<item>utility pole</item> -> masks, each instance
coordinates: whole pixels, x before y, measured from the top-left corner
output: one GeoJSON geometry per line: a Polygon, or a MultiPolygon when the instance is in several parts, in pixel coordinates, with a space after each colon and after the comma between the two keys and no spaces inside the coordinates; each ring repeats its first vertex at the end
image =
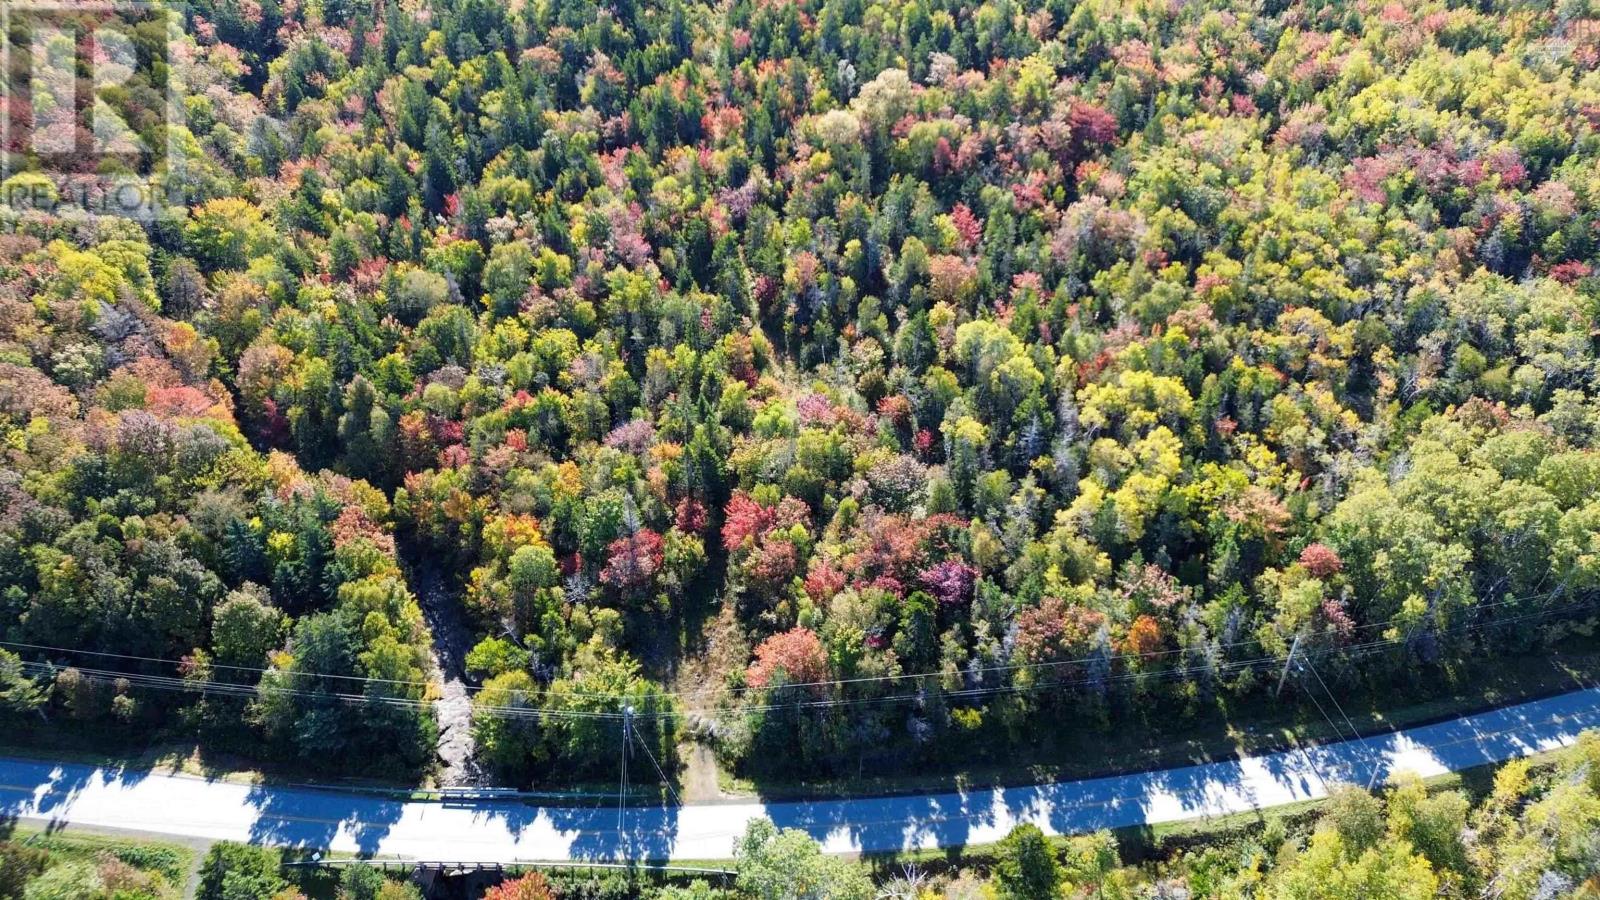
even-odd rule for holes
{"type": "Polygon", "coordinates": [[[628,777],[628,757],[631,745],[631,720],[633,713],[633,708],[630,704],[623,708],[622,733],[622,741],[620,757],[620,771],[618,803],[618,831],[623,831],[626,805],[628,777]]]}
{"type": "Polygon", "coordinates": [[[1297,633],[1294,638],[1288,655],[1285,661],[1284,667],[1275,694],[1275,698],[1281,696],[1281,692],[1285,684],[1287,676],[1292,665],[1303,633],[1297,633]]]}

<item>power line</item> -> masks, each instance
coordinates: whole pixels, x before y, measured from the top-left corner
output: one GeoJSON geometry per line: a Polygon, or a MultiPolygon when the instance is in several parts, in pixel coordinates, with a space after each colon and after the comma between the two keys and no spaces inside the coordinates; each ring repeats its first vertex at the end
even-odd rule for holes
{"type": "MultiPolygon", "coordinates": [[[[1034,663],[1013,663],[967,668],[958,673],[966,675],[998,673],[1027,669],[1052,668],[1087,664],[1105,660],[1150,659],[1185,653],[1188,648],[1179,647],[1143,653],[1116,653],[1034,663]]],[[[864,676],[846,679],[834,679],[789,683],[786,687],[822,687],[841,686],[849,684],[947,677],[951,673],[940,670],[879,676],[864,676]]],[[[1473,605],[1466,610],[1472,612],[1551,597],[1555,592],[1507,598],[1473,605]]],[[[1215,643],[1218,650],[1243,646],[1259,646],[1259,640],[1248,639],[1215,643]]],[[[1351,628],[1352,633],[1390,627],[1392,622],[1371,622],[1351,628]]]]}
{"type": "MultiPolygon", "coordinates": [[[[1032,684],[984,687],[942,692],[945,698],[965,699],[1009,693],[1026,693],[1042,688],[1131,681],[1142,679],[1157,679],[1194,673],[1222,672],[1278,666],[1280,660],[1273,655],[1246,660],[1227,662],[1219,665],[1205,664],[1161,670],[1154,672],[1125,672],[1107,676],[1094,676],[1076,679],[1037,682],[1032,684]]],[[[819,698],[811,700],[739,706],[731,711],[738,713],[790,708],[809,708],[863,705],[925,699],[924,692],[867,698],[819,698]]],[[[1318,656],[1369,656],[1405,642],[1403,638],[1392,638],[1343,647],[1330,647],[1316,652],[1318,656]]],[[[1558,612],[1569,612],[1594,606],[1594,601],[1581,605],[1449,629],[1443,633],[1463,633],[1508,625],[1558,612]]],[[[692,712],[705,714],[705,710],[686,710],[692,712]]],[[[801,687],[797,684],[782,687],[801,687]]]]}
{"type": "MultiPolygon", "coordinates": [[[[909,681],[948,677],[953,674],[969,678],[976,676],[1026,670],[1051,669],[1108,661],[1157,659],[1187,652],[1190,648],[1179,647],[1140,653],[1114,653],[1032,663],[1010,663],[965,668],[955,673],[942,670],[788,683],[789,688],[838,687],[854,684],[909,681]]],[[[183,666],[189,664],[183,660],[20,642],[0,641],[0,646],[183,666]]],[[[431,681],[382,678],[319,672],[294,672],[300,676],[427,688],[433,685],[431,681]]],[[[1476,604],[1464,610],[1469,613],[1553,597],[1558,592],[1552,591],[1476,604]]],[[[592,699],[627,700],[636,695],[628,694],[567,690],[567,695],[592,699]]],[[[222,664],[208,663],[213,668],[257,674],[286,671],[281,669],[222,664]]],[[[1259,640],[1248,639],[1214,643],[1217,649],[1260,645],[1259,640]]],[[[1392,627],[1393,622],[1371,622],[1353,627],[1352,633],[1392,627]]],[[[704,691],[687,694],[662,690],[658,695],[675,699],[704,698],[704,691]]],[[[484,687],[468,685],[468,693],[482,692],[484,687]]],[[[1515,618],[1482,624],[1487,626],[1519,620],[1515,618]]],[[[536,693],[545,694],[549,689],[542,688],[536,693]]],[[[743,687],[737,690],[748,692],[751,688],[743,687]]]]}
{"type": "MultiPolygon", "coordinates": [[[[380,703],[398,707],[431,708],[432,702],[406,697],[314,691],[264,683],[255,685],[193,680],[177,677],[71,667],[86,677],[108,682],[123,681],[145,688],[250,697],[266,693],[359,704],[380,703]]],[[[1064,687],[1180,677],[1188,674],[1241,672],[1279,663],[1275,655],[1215,664],[1207,663],[1148,672],[1130,671],[1110,675],[969,688],[941,692],[946,699],[972,699],[1014,693],[1027,693],[1050,687],[1064,687]]],[[[712,717],[782,709],[844,707],[926,700],[927,692],[919,692],[860,698],[819,698],[748,705],[730,709],[672,708],[633,714],[658,719],[694,714],[712,717]]],[[[599,720],[621,720],[625,713],[614,712],[474,704],[474,712],[513,718],[556,718],[599,720]]],[[[1567,614],[1595,606],[1596,600],[1562,607],[1545,606],[1536,612],[1444,629],[1441,633],[1466,633],[1559,614],[1567,614]]],[[[1406,642],[1406,636],[1307,652],[1323,657],[1339,656],[1360,658],[1406,642]]],[[[915,676],[906,675],[850,680],[841,683],[863,683],[949,677],[950,672],[915,676]]],[[[296,678],[355,677],[274,669],[256,671],[286,674],[296,678]]],[[[607,699],[626,699],[632,695],[568,691],[568,696],[607,699]]],[[[1075,661],[1049,661],[1058,663],[1144,658],[1136,654],[1112,654],[1075,661]]],[[[49,663],[24,661],[24,666],[52,675],[61,668],[49,663]]],[[[371,679],[375,683],[428,687],[428,682],[371,679]]],[[[796,689],[842,682],[802,682],[782,686],[796,689]]],[[[548,688],[535,692],[513,692],[520,703],[524,695],[549,696],[548,688]]],[[[1012,669],[1035,668],[1024,664],[1006,667],[1012,669]]],[[[120,654],[94,653],[114,658],[120,654]]],[[[663,697],[683,696],[664,692],[663,697]]]]}
{"type": "MultiPolygon", "coordinates": [[[[187,660],[156,657],[19,642],[0,641],[0,646],[103,657],[181,666],[191,664],[187,660]]],[[[432,682],[412,680],[392,679],[328,673],[301,673],[326,678],[416,686],[427,686],[432,682]]],[[[251,667],[208,662],[210,668],[261,674],[284,670],[273,668],[251,667]]]]}
{"type": "MultiPolygon", "coordinates": [[[[407,698],[301,690],[280,685],[252,685],[190,681],[185,679],[106,670],[78,669],[80,673],[106,681],[124,680],[147,687],[242,696],[271,693],[325,700],[342,700],[351,704],[379,702],[398,706],[429,707],[429,702],[407,698]]],[[[1223,673],[1248,670],[1277,664],[1277,657],[1266,656],[1214,665],[1210,663],[1150,672],[1123,672],[1119,674],[962,689],[942,692],[949,699],[973,699],[1004,694],[1026,693],[1049,687],[1063,687],[1171,678],[1202,672],[1223,673]]],[[[668,709],[642,714],[656,719],[691,714],[716,716],[728,712],[741,714],[781,709],[856,706],[925,700],[926,691],[864,698],[820,698],[749,705],[731,709],[668,709]]],[[[622,713],[614,712],[478,705],[474,711],[515,718],[621,719],[622,713]]],[[[1315,652],[1320,656],[1369,656],[1404,639],[1387,639],[1339,648],[1331,647],[1315,652]]],[[[1484,623],[1475,623],[1450,631],[1463,632],[1501,626],[1558,612],[1570,612],[1587,605],[1545,611],[1484,623]]],[[[33,666],[48,666],[42,663],[28,663],[33,666]]]]}
{"type": "MultiPolygon", "coordinates": [[[[65,667],[85,678],[102,683],[116,684],[122,682],[141,688],[237,697],[249,699],[265,694],[340,702],[350,705],[387,705],[401,708],[432,709],[432,702],[413,698],[381,695],[341,693],[322,690],[308,690],[266,683],[254,685],[191,681],[180,678],[106,670],[65,667]]],[[[476,706],[474,711],[514,718],[619,719],[621,714],[613,713],[497,705],[491,706],[476,706]]],[[[22,661],[23,667],[35,673],[53,676],[65,669],[49,663],[22,661]]]]}
{"type": "Polygon", "coordinates": [[[632,734],[639,747],[643,750],[660,777],[661,781],[676,805],[683,805],[670,780],[654,756],[647,743],[639,734],[638,729],[633,729],[632,734]]]}
{"type": "MultiPolygon", "coordinates": [[[[1338,741],[1342,742],[1344,738],[1342,733],[1328,716],[1319,701],[1312,694],[1306,694],[1313,702],[1317,709],[1328,723],[1338,741]]],[[[1306,759],[1318,779],[1323,785],[1325,791],[1329,790],[1329,785],[1311,754],[1301,747],[1302,756],[1306,759]]]]}
{"type": "MultiPolygon", "coordinates": [[[[551,710],[505,707],[489,707],[474,711],[526,717],[622,718],[624,731],[621,759],[622,772],[619,788],[619,830],[623,827],[628,787],[627,758],[631,741],[639,743],[675,803],[683,804],[670,780],[640,735],[633,730],[631,720],[637,713],[630,705],[619,714],[590,713],[582,711],[551,710]]],[[[248,696],[260,689],[244,685],[182,683],[182,679],[143,675],[154,683],[138,685],[158,689],[195,691],[215,688],[235,696],[248,696]]],[[[277,686],[267,686],[268,691],[325,699],[335,698],[353,703],[391,703],[406,706],[425,706],[427,702],[403,698],[301,691],[277,686]]],[[[1309,661],[1313,656],[1357,659],[1381,652],[1385,646],[1403,643],[1404,637],[1341,648],[1326,648],[1310,651],[1300,657],[1309,661]]],[[[1541,611],[1486,623],[1471,623],[1450,631],[1469,632],[1512,624],[1560,612],[1571,612],[1596,606],[1595,601],[1557,609],[1547,608],[1541,611]]],[[[140,683],[126,674],[102,670],[77,670],[85,676],[108,682],[122,680],[140,683]]],[[[1311,670],[1339,711],[1357,741],[1364,740],[1313,665],[1311,670]]],[[[1526,728],[1529,723],[1493,732],[1482,732],[1438,745],[1453,745],[1526,728]]],[[[1277,661],[1269,656],[1224,665],[1241,671],[1247,668],[1262,668],[1267,663],[1277,661]]],[[[1313,755],[1304,746],[1298,748],[1326,791],[1329,786],[1313,755]]],[[[1184,670],[1166,670],[1158,673],[1122,673],[1108,680],[1125,680],[1141,677],[1169,677],[1184,670]]],[[[1345,742],[1343,733],[1312,693],[1308,694],[1340,742],[1345,742]]],[[[23,661],[25,667],[53,674],[59,670],[47,663],[23,661]]],[[[1552,716],[1546,721],[1555,722],[1577,718],[1579,713],[1552,716]]],[[[674,710],[652,714],[658,718],[678,715],[674,710]]],[[[1367,787],[1370,791],[1379,767],[1375,765],[1367,787]]],[[[1091,678],[1077,680],[1079,684],[1097,681],[1091,678]]],[[[1376,747],[1368,749],[1376,756],[1376,747]]]]}
{"type": "MultiPolygon", "coordinates": [[[[1314,663],[1308,660],[1306,664],[1333,704],[1355,739],[1361,740],[1362,736],[1342,707],[1337,698],[1322,678],[1314,663]]],[[[1367,790],[1370,792],[1382,767],[1375,761],[1367,785],[1367,790]]]]}

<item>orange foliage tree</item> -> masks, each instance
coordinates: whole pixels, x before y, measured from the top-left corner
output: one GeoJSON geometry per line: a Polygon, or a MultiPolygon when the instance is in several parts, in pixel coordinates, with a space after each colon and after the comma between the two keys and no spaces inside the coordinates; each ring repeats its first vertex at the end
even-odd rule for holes
{"type": "Polygon", "coordinates": [[[486,892],[483,900],[554,900],[555,896],[543,874],[538,872],[531,872],[519,878],[503,882],[486,892]]]}

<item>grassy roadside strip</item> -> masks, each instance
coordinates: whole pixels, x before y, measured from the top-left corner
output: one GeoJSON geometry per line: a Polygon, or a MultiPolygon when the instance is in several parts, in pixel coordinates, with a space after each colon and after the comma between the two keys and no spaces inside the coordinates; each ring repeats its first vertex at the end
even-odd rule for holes
{"type": "Polygon", "coordinates": [[[53,828],[34,822],[0,821],[0,840],[46,850],[51,854],[51,866],[66,862],[93,862],[108,854],[135,868],[158,872],[186,896],[191,896],[207,841],[188,841],[139,836],[132,833],[73,825],[62,828],[53,828]]]}

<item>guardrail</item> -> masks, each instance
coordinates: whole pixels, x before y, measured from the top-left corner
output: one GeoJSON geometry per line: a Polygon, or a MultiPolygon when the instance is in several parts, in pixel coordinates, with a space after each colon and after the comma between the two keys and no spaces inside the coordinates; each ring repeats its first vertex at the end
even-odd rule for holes
{"type": "Polygon", "coordinates": [[[731,877],[737,874],[734,870],[716,868],[643,863],[619,863],[595,861],[547,861],[518,859],[505,862],[488,862],[484,861],[464,862],[409,860],[393,858],[352,858],[294,860],[285,862],[284,866],[308,868],[362,866],[401,870],[434,870],[460,873],[471,872],[500,872],[519,869],[629,871],[658,872],[711,875],[731,877]]]}
{"type": "Polygon", "coordinates": [[[616,792],[548,791],[525,791],[512,788],[478,787],[468,788],[412,788],[363,785],[347,785],[334,782],[325,783],[267,781],[264,786],[316,791],[350,792],[390,798],[403,802],[437,802],[447,804],[491,800],[519,801],[524,800],[545,800],[615,802],[616,792]]]}

